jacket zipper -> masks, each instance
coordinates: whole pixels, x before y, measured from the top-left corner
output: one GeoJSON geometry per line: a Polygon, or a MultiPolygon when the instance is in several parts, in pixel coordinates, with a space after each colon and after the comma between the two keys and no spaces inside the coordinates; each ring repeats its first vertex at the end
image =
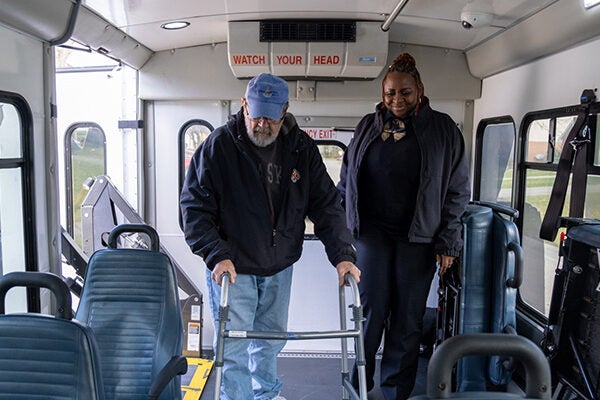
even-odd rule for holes
{"type": "Polygon", "coordinates": [[[246,149],[241,134],[237,134],[237,138],[241,144],[240,149],[242,153],[251,164],[255,166],[254,170],[255,170],[257,176],[262,185],[267,200],[272,227],[271,247],[276,247],[275,239],[276,235],[276,217],[274,214],[274,208],[272,204],[271,196],[269,194],[264,177],[259,168],[255,167],[257,166],[255,158],[248,153],[249,150],[246,149]]]}

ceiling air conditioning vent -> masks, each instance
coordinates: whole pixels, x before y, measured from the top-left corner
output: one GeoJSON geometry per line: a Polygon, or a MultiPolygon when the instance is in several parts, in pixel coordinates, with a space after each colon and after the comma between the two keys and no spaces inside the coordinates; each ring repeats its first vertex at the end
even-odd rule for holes
{"type": "Polygon", "coordinates": [[[304,20],[300,21],[294,20],[266,20],[260,22],[260,42],[356,42],[356,22],[345,20],[304,20]]]}

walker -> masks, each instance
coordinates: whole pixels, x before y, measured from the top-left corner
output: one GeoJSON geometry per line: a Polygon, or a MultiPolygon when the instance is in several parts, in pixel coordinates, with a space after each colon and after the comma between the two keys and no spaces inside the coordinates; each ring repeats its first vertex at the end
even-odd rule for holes
{"type": "Polygon", "coordinates": [[[222,369],[224,361],[224,352],[225,338],[236,339],[306,340],[317,339],[328,339],[341,338],[341,352],[342,400],[367,400],[365,356],[363,337],[363,310],[356,281],[349,273],[345,277],[345,282],[350,285],[354,298],[354,303],[347,308],[352,308],[352,321],[354,321],[354,329],[346,329],[346,306],[344,285],[339,288],[340,330],[330,331],[296,332],[237,331],[225,329],[229,311],[228,298],[230,276],[226,272],[222,277],[221,297],[218,314],[218,326],[216,350],[214,365],[216,373],[214,400],[219,400],[222,377],[222,369]],[[354,338],[359,382],[359,393],[356,392],[349,379],[347,338],[354,338]]]}

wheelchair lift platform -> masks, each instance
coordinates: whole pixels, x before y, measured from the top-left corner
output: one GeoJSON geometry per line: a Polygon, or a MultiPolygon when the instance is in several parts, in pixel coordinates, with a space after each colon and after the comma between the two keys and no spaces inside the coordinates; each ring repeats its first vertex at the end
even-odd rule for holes
{"type": "Polygon", "coordinates": [[[212,360],[210,360],[199,358],[187,357],[188,367],[188,371],[185,375],[181,377],[182,395],[182,400],[198,400],[200,399],[205,388],[214,363],[212,360]]]}

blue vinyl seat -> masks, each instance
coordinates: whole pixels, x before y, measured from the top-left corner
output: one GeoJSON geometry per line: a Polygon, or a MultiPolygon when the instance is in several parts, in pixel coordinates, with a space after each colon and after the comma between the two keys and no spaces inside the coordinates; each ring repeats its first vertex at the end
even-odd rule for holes
{"type": "Polygon", "coordinates": [[[138,400],[154,399],[167,400],[181,399],[180,375],[187,371],[187,360],[182,356],[183,328],[175,271],[168,256],[159,251],[158,234],[149,226],[128,224],[115,227],[108,238],[109,248],[96,251],[90,258],[79,305],[76,314],[76,319],[87,325],[93,330],[100,349],[105,392],[107,399],[138,400]],[[143,232],[151,238],[151,249],[116,248],[119,236],[128,232],[143,232]]]}
{"type": "Polygon", "coordinates": [[[105,400],[100,368],[98,349],[91,330],[82,324],[72,320],[71,299],[68,287],[59,277],[53,274],[40,272],[12,272],[0,277],[0,337],[0,400],[34,400],[38,399],[51,400],[105,400]],[[5,314],[5,296],[9,289],[18,286],[48,288],[54,293],[57,304],[57,312],[54,316],[31,313],[5,314]]]}
{"type": "MultiPolygon", "coordinates": [[[[516,334],[516,312],[517,290],[522,281],[523,250],[520,245],[520,239],[516,224],[511,220],[518,217],[518,211],[500,204],[481,202],[477,202],[468,205],[462,219],[464,244],[458,267],[441,279],[440,296],[440,307],[442,318],[438,318],[438,329],[449,336],[460,334],[485,333],[493,333],[516,334]],[[501,214],[508,215],[505,219],[501,214]]],[[[459,360],[456,369],[456,384],[458,392],[485,391],[488,383],[499,386],[508,384],[511,379],[513,366],[511,358],[504,355],[473,355],[459,360]]]]}

